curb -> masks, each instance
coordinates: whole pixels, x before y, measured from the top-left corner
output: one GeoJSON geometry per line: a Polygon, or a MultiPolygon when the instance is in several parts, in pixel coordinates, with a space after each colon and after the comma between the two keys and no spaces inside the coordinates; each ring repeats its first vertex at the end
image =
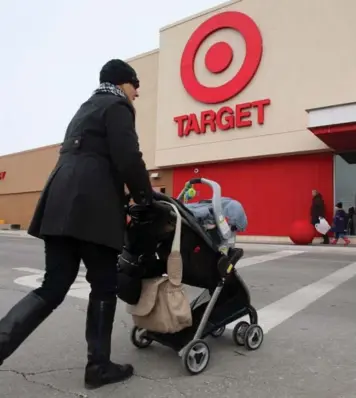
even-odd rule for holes
{"type": "Polygon", "coordinates": [[[247,243],[237,242],[236,246],[245,250],[259,251],[264,252],[287,251],[299,251],[317,253],[334,253],[356,255],[356,246],[352,245],[345,247],[341,244],[337,245],[301,245],[280,244],[252,243],[247,243]]]}
{"type": "Polygon", "coordinates": [[[0,232],[0,237],[2,236],[7,237],[18,238],[35,239],[35,238],[27,234],[27,231],[17,231],[3,230],[1,231],[0,232]]]}
{"type": "MultiPolygon", "coordinates": [[[[318,242],[310,245],[297,245],[291,244],[286,240],[277,240],[272,238],[270,242],[266,242],[266,238],[262,243],[253,239],[249,242],[242,239],[237,239],[236,246],[243,249],[248,250],[266,252],[289,250],[290,251],[299,251],[321,253],[329,253],[352,254],[356,254],[356,245],[352,244],[346,248],[342,244],[334,245],[322,245],[318,242]]],[[[12,238],[37,239],[27,234],[27,231],[0,231],[0,236],[8,237],[12,238]]],[[[250,237],[254,239],[258,237],[250,237]]]]}

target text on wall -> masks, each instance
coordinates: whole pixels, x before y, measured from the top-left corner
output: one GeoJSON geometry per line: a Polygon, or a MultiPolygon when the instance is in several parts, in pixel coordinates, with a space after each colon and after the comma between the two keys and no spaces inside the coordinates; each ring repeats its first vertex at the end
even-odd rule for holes
{"type": "MultiPolygon", "coordinates": [[[[248,16],[240,12],[224,12],[213,16],[201,24],[190,37],[182,53],[180,69],[181,81],[187,93],[198,102],[209,104],[220,104],[229,100],[244,90],[256,74],[261,61],[263,49],[262,36],[256,23],[248,16]],[[246,48],[246,54],[241,67],[229,81],[217,87],[204,86],[197,78],[195,72],[195,59],[200,46],[208,36],[222,29],[231,29],[239,32],[244,39],[246,48]]],[[[194,113],[186,114],[174,117],[174,122],[176,123],[179,137],[188,136],[192,131],[198,134],[205,133],[209,130],[213,132],[222,131],[251,126],[256,123],[263,126],[265,119],[265,107],[271,104],[271,100],[267,98],[246,103],[222,106],[217,110],[207,109],[198,114],[194,113]]],[[[205,67],[212,74],[222,73],[230,66],[234,56],[233,50],[228,43],[220,41],[211,46],[205,55],[205,67]]]]}
{"type": "Polygon", "coordinates": [[[225,131],[237,128],[248,127],[256,123],[263,126],[265,119],[265,107],[270,104],[270,99],[264,99],[262,100],[254,101],[250,103],[238,104],[233,108],[229,106],[223,106],[218,111],[210,110],[202,111],[199,115],[192,113],[175,117],[174,120],[177,124],[178,134],[179,137],[188,136],[191,132],[198,134],[205,133],[209,130],[212,132],[221,131],[225,131]]]}

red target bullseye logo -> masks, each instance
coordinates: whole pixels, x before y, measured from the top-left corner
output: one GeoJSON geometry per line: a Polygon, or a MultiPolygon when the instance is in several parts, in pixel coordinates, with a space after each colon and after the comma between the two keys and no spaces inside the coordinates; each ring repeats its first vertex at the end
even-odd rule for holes
{"type": "MultiPolygon", "coordinates": [[[[245,14],[238,12],[226,12],[216,15],[207,20],[203,23],[193,32],[186,45],[182,54],[180,70],[182,83],[186,91],[196,100],[203,103],[217,104],[225,101],[235,96],[245,88],[254,76],[259,66],[262,57],[263,47],[262,37],[258,27],[252,19],[245,14]],[[195,58],[200,46],[207,37],[219,30],[228,28],[237,31],[244,37],[246,45],[246,54],[242,66],[231,80],[220,86],[216,87],[208,87],[200,83],[195,75],[194,66],[195,58]]],[[[212,73],[216,74],[225,71],[230,65],[233,59],[233,51],[230,45],[225,42],[218,42],[211,47],[206,54],[205,59],[205,66],[212,73]]]]}

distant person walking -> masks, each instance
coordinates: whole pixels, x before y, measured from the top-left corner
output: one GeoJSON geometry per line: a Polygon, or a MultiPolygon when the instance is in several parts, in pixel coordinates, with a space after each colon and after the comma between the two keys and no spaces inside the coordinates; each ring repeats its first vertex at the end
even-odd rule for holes
{"type": "MultiPolygon", "coordinates": [[[[313,190],[312,193],[312,202],[310,212],[311,220],[311,224],[314,226],[320,222],[320,218],[325,218],[325,204],[322,196],[317,190],[313,190]]],[[[323,239],[322,244],[329,244],[329,237],[327,234],[323,234],[325,235],[322,235],[323,239]]]]}
{"type": "Polygon", "coordinates": [[[347,234],[350,236],[356,235],[355,234],[355,221],[354,223],[355,215],[355,209],[354,207],[350,207],[348,210],[347,230],[347,234]]]}

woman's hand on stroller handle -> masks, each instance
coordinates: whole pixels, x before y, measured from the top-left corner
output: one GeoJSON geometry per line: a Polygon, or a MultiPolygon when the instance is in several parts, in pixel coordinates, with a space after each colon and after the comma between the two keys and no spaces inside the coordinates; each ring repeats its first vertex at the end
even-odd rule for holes
{"type": "Polygon", "coordinates": [[[136,214],[142,214],[149,211],[153,209],[165,209],[168,207],[163,203],[162,203],[154,198],[150,204],[137,204],[130,199],[129,198],[128,207],[128,212],[131,216],[134,212],[136,214]]]}

